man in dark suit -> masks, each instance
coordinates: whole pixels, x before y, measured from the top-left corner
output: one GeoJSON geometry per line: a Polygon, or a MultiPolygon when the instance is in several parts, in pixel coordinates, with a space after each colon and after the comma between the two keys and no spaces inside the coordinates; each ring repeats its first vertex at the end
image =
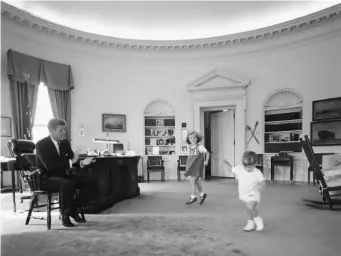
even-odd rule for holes
{"type": "Polygon", "coordinates": [[[59,191],[62,214],[62,224],[67,227],[72,227],[74,226],[69,217],[71,217],[77,222],[85,222],[78,214],[76,208],[75,196],[76,194],[76,188],[79,188],[87,182],[85,177],[79,175],[75,175],[69,170],[73,167],[82,168],[94,162],[92,156],[81,161],[78,160],[78,155],[77,150],[74,154],[69,141],[66,139],[66,121],[60,118],[52,118],[48,124],[48,129],[50,134],[48,137],[44,138],[36,143],[36,154],[38,158],[38,162],[39,166],[42,171],[41,178],[41,188],[50,190],[59,191]]]}

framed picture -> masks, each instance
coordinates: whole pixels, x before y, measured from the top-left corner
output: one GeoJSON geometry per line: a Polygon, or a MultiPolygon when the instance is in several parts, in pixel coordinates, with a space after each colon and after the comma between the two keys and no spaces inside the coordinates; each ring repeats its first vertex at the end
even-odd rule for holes
{"type": "Polygon", "coordinates": [[[314,100],[312,104],[313,114],[313,121],[318,121],[326,119],[341,119],[341,97],[337,97],[339,98],[333,98],[315,101],[314,100]]]}
{"type": "Polygon", "coordinates": [[[181,155],[187,155],[188,153],[188,144],[186,143],[181,143],[181,146],[180,151],[181,155]]]}
{"type": "Polygon", "coordinates": [[[11,122],[11,118],[9,117],[2,117],[1,115],[1,129],[0,136],[3,137],[12,137],[12,131],[11,122]]]}
{"type": "Polygon", "coordinates": [[[341,145],[341,120],[327,120],[329,121],[324,121],[312,122],[311,125],[311,141],[313,146],[334,145],[341,145]]]}
{"type": "Polygon", "coordinates": [[[182,129],[181,132],[181,140],[182,142],[186,142],[188,131],[187,133],[187,129],[182,129]]]}
{"type": "Polygon", "coordinates": [[[102,131],[105,132],[125,132],[126,130],[126,115],[120,114],[102,114],[102,131]]]}

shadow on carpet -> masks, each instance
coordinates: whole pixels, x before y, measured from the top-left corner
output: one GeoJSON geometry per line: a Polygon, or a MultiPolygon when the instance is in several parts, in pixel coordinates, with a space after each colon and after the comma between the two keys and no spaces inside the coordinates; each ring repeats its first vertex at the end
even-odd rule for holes
{"type": "Polygon", "coordinates": [[[302,199],[302,200],[306,206],[316,209],[321,210],[339,211],[341,211],[341,200],[333,200],[333,207],[331,210],[328,205],[329,204],[325,204],[322,200],[321,198],[321,201],[312,200],[308,199],[302,199]]]}

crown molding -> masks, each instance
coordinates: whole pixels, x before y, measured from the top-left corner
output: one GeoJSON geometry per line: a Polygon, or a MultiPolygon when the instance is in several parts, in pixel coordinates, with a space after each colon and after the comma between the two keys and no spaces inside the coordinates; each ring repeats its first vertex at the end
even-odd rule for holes
{"type": "Polygon", "coordinates": [[[13,22],[17,25],[36,32],[48,35],[65,40],[91,45],[113,48],[138,50],[161,51],[177,51],[193,49],[223,48],[237,45],[262,41],[279,37],[284,35],[288,35],[322,26],[340,20],[341,16],[341,3],[315,13],[286,22],[260,29],[246,32],[211,38],[202,39],[169,41],[149,40],[136,40],[119,38],[104,36],[88,33],[58,25],[39,18],[29,13],[1,1],[1,14],[2,18],[13,22]]]}

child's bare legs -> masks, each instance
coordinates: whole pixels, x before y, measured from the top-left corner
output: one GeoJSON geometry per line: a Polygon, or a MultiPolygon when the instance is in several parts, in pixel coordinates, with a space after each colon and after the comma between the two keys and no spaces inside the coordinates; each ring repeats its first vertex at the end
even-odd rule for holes
{"type": "Polygon", "coordinates": [[[258,202],[256,201],[251,201],[246,203],[246,209],[249,216],[249,219],[247,224],[245,228],[243,229],[246,231],[250,231],[255,229],[258,230],[262,230],[264,227],[263,221],[259,215],[258,208],[257,210],[258,202]]]}
{"type": "Polygon", "coordinates": [[[258,202],[254,201],[251,201],[246,203],[246,208],[247,212],[250,217],[250,220],[252,220],[256,217],[258,216],[258,212],[257,208],[258,202]]]}
{"type": "Polygon", "coordinates": [[[197,186],[196,185],[196,179],[199,177],[195,177],[191,176],[190,179],[191,189],[191,193],[192,191],[191,197],[195,197],[196,193],[197,186]]]}
{"type": "Polygon", "coordinates": [[[190,204],[196,201],[196,190],[198,190],[200,194],[200,204],[202,204],[207,196],[203,191],[203,185],[200,177],[192,177],[191,175],[190,179],[191,189],[191,194],[192,192],[190,199],[187,203],[188,204],[190,204]]]}

